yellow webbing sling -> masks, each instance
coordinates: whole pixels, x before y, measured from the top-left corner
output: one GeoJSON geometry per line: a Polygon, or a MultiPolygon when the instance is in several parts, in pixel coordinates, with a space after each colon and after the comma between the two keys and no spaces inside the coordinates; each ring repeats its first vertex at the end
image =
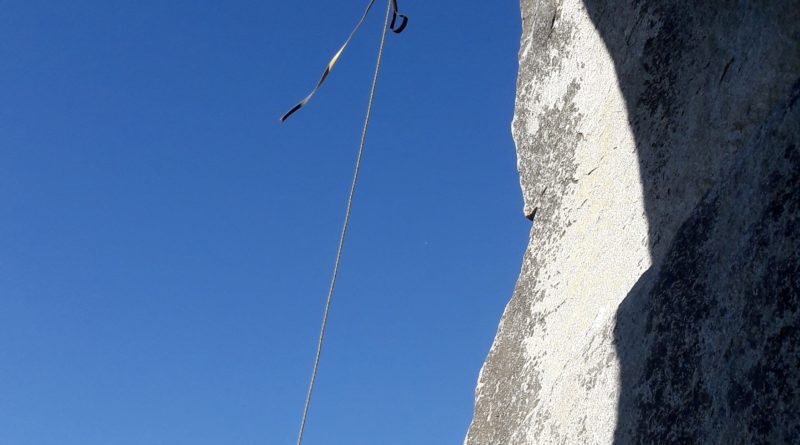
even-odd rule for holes
{"type": "MultiPolygon", "coordinates": [[[[294,106],[279,119],[282,123],[289,117],[309,102],[322,85],[345,49],[348,45],[353,37],[362,25],[376,0],[370,0],[363,14],[357,24],[339,50],[336,52],[327,65],[321,77],[314,88],[307,96],[294,106]]],[[[404,30],[408,22],[408,17],[398,12],[397,0],[391,0],[392,16],[389,27],[395,33],[399,34],[404,30]]]]}

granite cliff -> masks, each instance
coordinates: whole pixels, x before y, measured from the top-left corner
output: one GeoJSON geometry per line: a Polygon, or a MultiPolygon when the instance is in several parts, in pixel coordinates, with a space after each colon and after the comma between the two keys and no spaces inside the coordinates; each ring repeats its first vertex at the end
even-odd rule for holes
{"type": "Polygon", "coordinates": [[[526,215],[533,223],[517,286],[506,309],[478,381],[474,414],[465,445],[686,443],[765,444],[799,443],[800,421],[800,1],[521,0],[522,28],[515,116],[512,124],[526,215]]]}

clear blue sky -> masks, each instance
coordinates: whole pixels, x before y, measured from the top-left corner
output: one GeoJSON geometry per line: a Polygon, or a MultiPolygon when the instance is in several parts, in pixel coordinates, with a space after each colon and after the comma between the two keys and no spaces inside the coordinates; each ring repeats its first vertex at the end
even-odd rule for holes
{"type": "MultiPolygon", "coordinates": [[[[385,3],[381,1],[313,103],[281,126],[278,117],[306,94],[363,9],[365,1],[68,1],[6,0],[0,6],[0,445],[294,444],[372,71],[385,3]]],[[[529,227],[522,214],[510,122],[512,118],[520,23],[517,2],[400,0],[400,8],[412,18],[406,33],[389,38],[366,154],[305,444],[461,444],[471,415],[476,378],[518,274],[529,227]]]]}

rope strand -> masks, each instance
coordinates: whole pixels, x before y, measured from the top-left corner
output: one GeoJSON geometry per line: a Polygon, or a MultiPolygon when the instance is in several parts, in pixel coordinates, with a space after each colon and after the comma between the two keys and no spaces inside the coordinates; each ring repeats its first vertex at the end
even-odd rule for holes
{"type": "Polygon", "coordinates": [[[393,4],[393,0],[388,0],[386,16],[381,38],[366,114],[363,127],[351,186],[334,266],[323,317],[313,368],[299,431],[297,445],[302,445],[303,434],[307,419],[310,403],[318,369],[331,302],[340,264],[345,239],[358,177],[369,123],[385,44],[386,37],[393,4]]]}

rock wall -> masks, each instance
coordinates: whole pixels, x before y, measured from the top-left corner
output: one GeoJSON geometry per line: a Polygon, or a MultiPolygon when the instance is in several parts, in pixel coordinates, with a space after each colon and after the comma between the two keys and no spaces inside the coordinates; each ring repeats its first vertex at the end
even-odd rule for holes
{"type": "Polygon", "coordinates": [[[465,445],[616,443],[798,443],[800,436],[800,107],[800,0],[748,1],[522,0],[522,31],[516,107],[512,130],[516,144],[525,215],[534,222],[520,277],[479,378],[473,419],[465,445]]]}

